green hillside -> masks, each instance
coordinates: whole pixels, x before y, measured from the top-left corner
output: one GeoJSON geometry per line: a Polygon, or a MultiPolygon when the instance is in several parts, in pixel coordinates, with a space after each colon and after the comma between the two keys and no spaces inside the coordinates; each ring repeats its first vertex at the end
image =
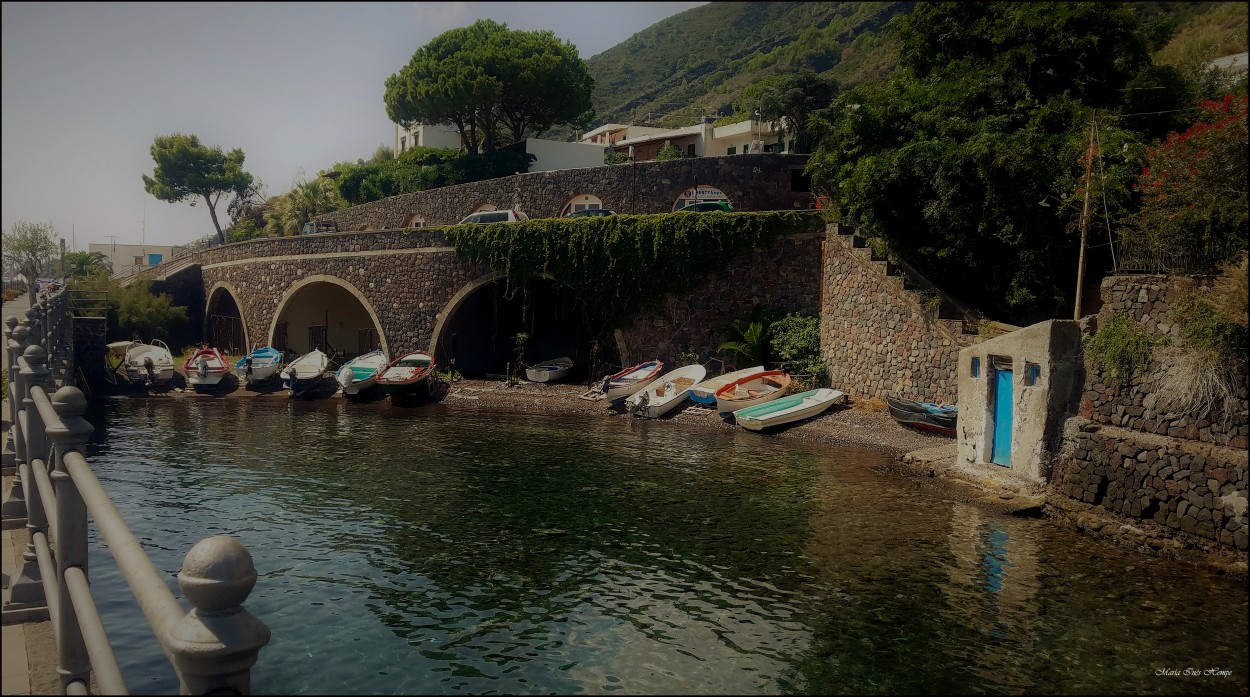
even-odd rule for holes
{"type": "MultiPolygon", "coordinates": [[[[886,79],[896,68],[897,47],[884,26],[891,17],[910,11],[913,2],[712,2],[666,19],[638,33],[614,47],[586,60],[596,85],[592,101],[597,115],[591,127],[612,122],[674,127],[695,123],[700,115],[730,116],[731,104],[743,89],[760,79],[806,66],[831,76],[844,85],[886,79]]],[[[1175,29],[1173,41],[1158,53],[1159,62],[1193,67],[1225,54],[1246,50],[1247,10],[1242,3],[1202,2],[1132,2],[1143,15],[1156,18],[1168,29],[1175,29]]]]}
{"type": "Polygon", "coordinates": [[[597,85],[593,99],[597,124],[613,122],[674,126],[690,124],[701,114],[730,114],[732,100],[746,87],[759,79],[804,65],[848,83],[887,76],[895,64],[893,49],[881,35],[882,27],[891,17],[910,8],[911,3],[882,2],[712,2],[666,19],[586,61],[597,85]]]}

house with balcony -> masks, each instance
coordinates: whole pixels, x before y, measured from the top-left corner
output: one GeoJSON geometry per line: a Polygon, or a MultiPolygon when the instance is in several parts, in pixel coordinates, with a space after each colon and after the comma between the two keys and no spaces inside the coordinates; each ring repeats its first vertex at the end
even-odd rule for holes
{"type": "Polygon", "coordinates": [[[146,244],[110,244],[89,243],[88,252],[100,252],[105,257],[113,275],[144,270],[171,259],[184,248],[177,246],[146,244]]]}
{"type": "Polygon", "coordinates": [[[768,122],[751,119],[721,126],[713,126],[711,117],[704,116],[699,124],[672,129],[665,129],[607,124],[582,136],[581,142],[598,142],[612,148],[614,152],[629,156],[635,161],[655,160],[660,149],[667,143],[677,147],[685,157],[696,157],[773,152],[789,152],[792,142],[782,140],[781,132],[773,129],[768,122]]]}

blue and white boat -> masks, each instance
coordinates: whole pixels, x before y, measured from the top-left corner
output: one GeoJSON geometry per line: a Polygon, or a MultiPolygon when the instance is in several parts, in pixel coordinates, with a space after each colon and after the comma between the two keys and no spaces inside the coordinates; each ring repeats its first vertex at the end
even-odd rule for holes
{"type": "Polygon", "coordinates": [[[237,375],[248,385],[264,382],[274,376],[280,370],[284,354],[269,346],[256,349],[239,359],[234,366],[237,375]]]}
{"type": "Polygon", "coordinates": [[[300,396],[318,385],[321,381],[328,364],[328,356],[317,348],[288,364],[280,373],[283,383],[283,387],[289,390],[292,397],[300,396]]]}

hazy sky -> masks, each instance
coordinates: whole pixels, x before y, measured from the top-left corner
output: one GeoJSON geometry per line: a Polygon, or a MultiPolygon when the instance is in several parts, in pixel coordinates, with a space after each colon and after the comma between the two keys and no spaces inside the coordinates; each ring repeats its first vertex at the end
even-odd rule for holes
{"type": "MultiPolygon", "coordinates": [[[[268,195],[285,193],[299,176],[312,176],[336,162],[370,157],[379,144],[394,145],[394,128],[383,107],[384,79],[401,69],[417,49],[442,32],[487,17],[522,30],[548,30],[575,45],[585,60],[657,22],[703,2],[518,3],[29,3],[0,3],[2,35],[2,197],[0,211],[5,232],[17,221],[52,223],[67,244],[118,243],[184,244],[214,232],[205,204],[158,202],[144,191],[140,175],[153,173],[150,147],[156,135],[195,134],[204,144],[245,151],[245,169],[265,183],[268,195]]],[[[218,207],[219,219],[227,221],[225,200],[218,207]]]]}

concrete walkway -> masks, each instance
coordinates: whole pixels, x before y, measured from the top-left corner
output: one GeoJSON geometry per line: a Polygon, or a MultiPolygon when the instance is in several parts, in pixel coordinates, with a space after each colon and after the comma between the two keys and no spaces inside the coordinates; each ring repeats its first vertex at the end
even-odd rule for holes
{"type": "MultiPolygon", "coordinates": [[[[33,621],[18,615],[4,614],[0,647],[0,695],[53,695],[61,693],[55,667],[55,645],[51,623],[46,620],[33,621]]],[[[28,540],[27,530],[23,527],[0,530],[0,555],[2,559],[3,589],[0,595],[4,605],[8,605],[11,584],[20,574],[23,553],[28,540]]],[[[0,312],[0,322],[12,314],[21,318],[29,306],[27,296],[23,295],[12,301],[4,302],[0,312]]],[[[7,441],[9,434],[9,406],[6,394],[0,397],[0,412],[3,416],[2,440],[7,441]]],[[[3,488],[1,501],[6,499],[15,480],[15,475],[5,473],[3,477],[3,488]]],[[[0,346],[0,358],[4,367],[10,366],[7,346],[0,346]]]]}

